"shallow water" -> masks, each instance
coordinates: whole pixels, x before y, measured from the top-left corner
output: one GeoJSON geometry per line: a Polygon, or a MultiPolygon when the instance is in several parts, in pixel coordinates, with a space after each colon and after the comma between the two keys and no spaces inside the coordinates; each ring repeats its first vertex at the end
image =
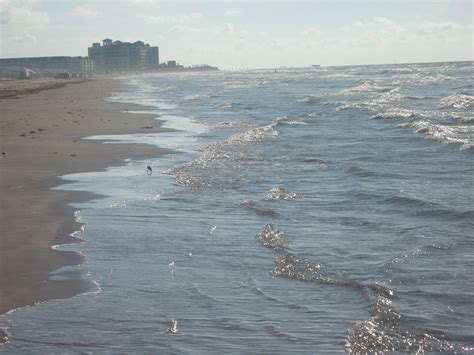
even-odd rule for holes
{"type": "Polygon", "coordinates": [[[69,353],[82,352],[103,353],[217,353],[368,352],[383,351],[474,352],[473,163],[473,98],[472,62],[405,65],[171,74],[134,77],[135,90],[114,96],[114,100],[146,104],[172,132],[88,138],[110,141],[143,142],[173,149],[177,152],[103,171],[63,177],[70,182],[60,188],[94,191],[109,197],[79,205],[78,218],[85,222],[82,245],[61,247],[82,252],[87,257],[79,272],[66,268],[52,273],[51,279],[59,281],[73,277],[84,277],[97,281],[97,292],[19,310],[1,318],[0,323],[8,328],[9,342],[2,347],[6,352],[69,353]],[[176,321],[176,332],[169,331],[171,318],[176,321]],[[146,165],[153,167],[153,175],[146,174],[146,165]]]}

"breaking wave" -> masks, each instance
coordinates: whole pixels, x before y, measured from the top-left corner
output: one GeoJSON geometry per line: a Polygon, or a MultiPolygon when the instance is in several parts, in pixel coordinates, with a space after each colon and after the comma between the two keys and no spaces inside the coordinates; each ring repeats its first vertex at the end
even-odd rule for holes
{"type": "Polygon", "coordinates": [[[312,282],[322,284],[328,284],[342,286],[358,286],[354,281],[342,279],[342,273],[333,271],[328,267],[323,266],[321,263],[311,261],[301,257],[291,254],[286,254],[278,258],[271,272],[272,276],[279,276],[294,279],[301,281],[312,282]]]}
{"type": "Polygon", "coordinates": [[[423,133],[426,138],[435,140],[445,144],[461,144],[461,150],[469,149],[473,147],[473,138],[474,130],[468,126],[451,126],[439,124],[435,124],[424,120],[414,122],[398,124],[397,127],[412,127],[416,133],[423,133]]]}
{"type": "Polygon", "coordinates": [[[385,119],[412,118],[416,117],[416,113],[414,111],[408,110],[392,108],[382,113],[379,113],[371,117],[373,119],[385,119]]]}
{"type": "Polygon", "coordinates": [[[343,94],[357,93],[376,92],[385,92],[390,91],[390,88],[384,87],[379,87],[376,83],[367,81],[357,86],[342,90],[338,93],[343,94]]]}
{"type": "Polygon", "coordinates": [[[264,199],[267,200],[276,200],[281,199],[286,200],[298,198],[304,196],[301,194],[296,192],[292,192],[285,189],[281,187],[273,187],[265,197],[264,199]]]}
{"type": "Polygon", "coordinates": [[[212,108],[222,109],[227,110],[231,110],[239,107],[240,105],[236,103],[230,102],[226,102],[221,104],[216,104],[212,105],[212,108]]]}
{"type": "Polygon", "coordinates": [[[292,126],[299,125],[307,125],[307,122],[306,122],[299,120],[295,120],[291,119],[286,116],[284,116],[277,119],[276,118],[275,124],[278,125],[288,125],[292,126]]]}
{"type": "Polygon", "coordinates": [[[435,84],[455,80],[455,78],[441,74],[434,74],[419,72],[413,74],[401,75],[394,77],[393,85],[404,85],[408,84],[412,85],[429,84],[435,84]]]}
{"type": "Polygon", "coordinates": [[[306,94],[308,95],[304,95],[297,97],[297,101],[301,103],[308,104],[315,104],[320,102],[321,98],[320,96],[312,94],[306,94]]]}
{"type": "Polygon", "coordinates": [[[285,240],[283,239],[284,233],[280,230],[276,228],[271,224],[267,224],[257,233],[256,237],[259,242],[265,247],[275,250],[279,250],[285,248],[286,244],[285,240]]]}
{"type": "Polygon", "coordinates": [[[348,353],[357,354],[392,352],[410,352],[414,353],[433,352],[468,352],[474,349],[469,347],[455,344],[447,340],[441,339],[432,334],[428,331],[410,332],[402,329],[400,322],[403,318],[393,307],[394,291],[386,287],[378,284],[364,284],[340,277],[344,274],[335,271],[318,262],[311,261],[291,254],[286,254],[278,259],[272,271],[272,276],[279,276],[317,284],[349,287],[360,291],[367,295],[372,302],[369,319],[356,323],[348,329],[345,341],[345,348],[348,353]]]}
{"type": "Polygon", "coordinates": [[[458,92],[453,95],[448,96],[440,100],[441,104],[440,107],[443,108],[467,109],[470,109],[474,107],[474,96],[470,94],[463,92],[458,92]]]}
{"type": "Polygon", "coordinates": [[[249,159],[248,155],[243,153],[220,150],[215,149],[206,151],[199,157],[191,161],[181,164],[176,165],[167,171],[166,174],[174,175],[176,183],[180,186],[190,189],[194,189],[200,187],[225,184],[228,182],[225,176],[217,173],[217,170],[224,169],[237,170],[243,161],[249,159]]]}
{"type": "Polygon", "coordinates": [[[234,144],[241,144],[257,142],[269,138],[273,138],[281,134],[275,128],[275,124],[270,124],[270,125],[258,127],[249,130],[232,136],[227,141],[234,144]]]}

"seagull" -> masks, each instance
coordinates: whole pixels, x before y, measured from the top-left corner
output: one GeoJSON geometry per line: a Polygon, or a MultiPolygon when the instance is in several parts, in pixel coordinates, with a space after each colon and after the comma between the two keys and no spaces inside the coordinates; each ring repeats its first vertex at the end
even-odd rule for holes
{"type": "Polygon", "coordinates": [[[152,174],[152,169],[148,164],[147,169],[147,174],[150,175],[152,174]]]}

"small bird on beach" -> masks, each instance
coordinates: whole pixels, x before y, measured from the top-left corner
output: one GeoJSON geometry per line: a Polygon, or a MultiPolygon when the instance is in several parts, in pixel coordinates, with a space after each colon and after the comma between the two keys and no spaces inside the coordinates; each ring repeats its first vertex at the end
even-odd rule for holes
{"type": "Polygon", "coordinates": [[[147,169],[147,174],[150,175],[152,174],[152,169],[148,164],[147,169]]]}

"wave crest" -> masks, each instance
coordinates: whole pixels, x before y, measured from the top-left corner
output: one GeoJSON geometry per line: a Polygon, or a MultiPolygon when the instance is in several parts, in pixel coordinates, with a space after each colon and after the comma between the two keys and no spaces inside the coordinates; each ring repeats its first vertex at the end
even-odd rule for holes
{"type": "Polygon", "coordinates": [[[279,250],[285,248],[286,244],[285,240],[283,239],[284,233],[280,230],[276,228],[271,224],[267,224],[258,232],[256,236],[258,241],[264,246],[271,249],[275,250],[279,250]]]}
{"type": "Polygon", "coordinates": [[[443,108],[469,109],[474,107],[474,96],[464,92],[458,92],[453,95],[448,96],[440,100],[441,104],[440,107],[443,108]]]}
{"type": "Polygon", "coordinates": [[[368,81],[366,81],[361,84],[357,86],[342,90],[338,93],[342,94],[353,93],[376,92],[385,92],[390,91],[390,89],[385,87],[380,87],[374,82],[368,81]]]}
{"type": "Polygon", "coordinates": [[[321,284],[329,284],[341,286],[354,286],[357,284],[350,280],[341,279],[339,273],[333,272],[328,268],[317,262],[314,262],[292,254],[287,254],[282,256],[277,260],[271,273],[274,276],[280,276],[307,282],[313,282],[321,284]]]}
{"type": "Polygon", "coordinates": [[[267,200],[273,200],[282,199],[286,200],[298,198],[304,196],[301,194],[296,192],[292,192],[285,189],[281,187],[274,187],[268,192],[270,193],[266,195],[264,199],[267,200]]]}
{"type": "Polygon", "coordinates": [[[423,133],[426,138],[436,140],[445,144],[461,144],[461,150],[469,149],[473,147],[473,135],[474,131],[472,127],[464,126],[451,126],[439,124],[435,124],[424,120],[400,124],[396,127],[412,127],[416,133],[423,133]]]}
{"type": "Polygon", "coordinates": [[[416,113],[414,111],[401,109],[389,109],[383,113],[379,113],[371,117],[373,119],[387,119],[408,118],[412,118],[416,117],[416,113]]]}

